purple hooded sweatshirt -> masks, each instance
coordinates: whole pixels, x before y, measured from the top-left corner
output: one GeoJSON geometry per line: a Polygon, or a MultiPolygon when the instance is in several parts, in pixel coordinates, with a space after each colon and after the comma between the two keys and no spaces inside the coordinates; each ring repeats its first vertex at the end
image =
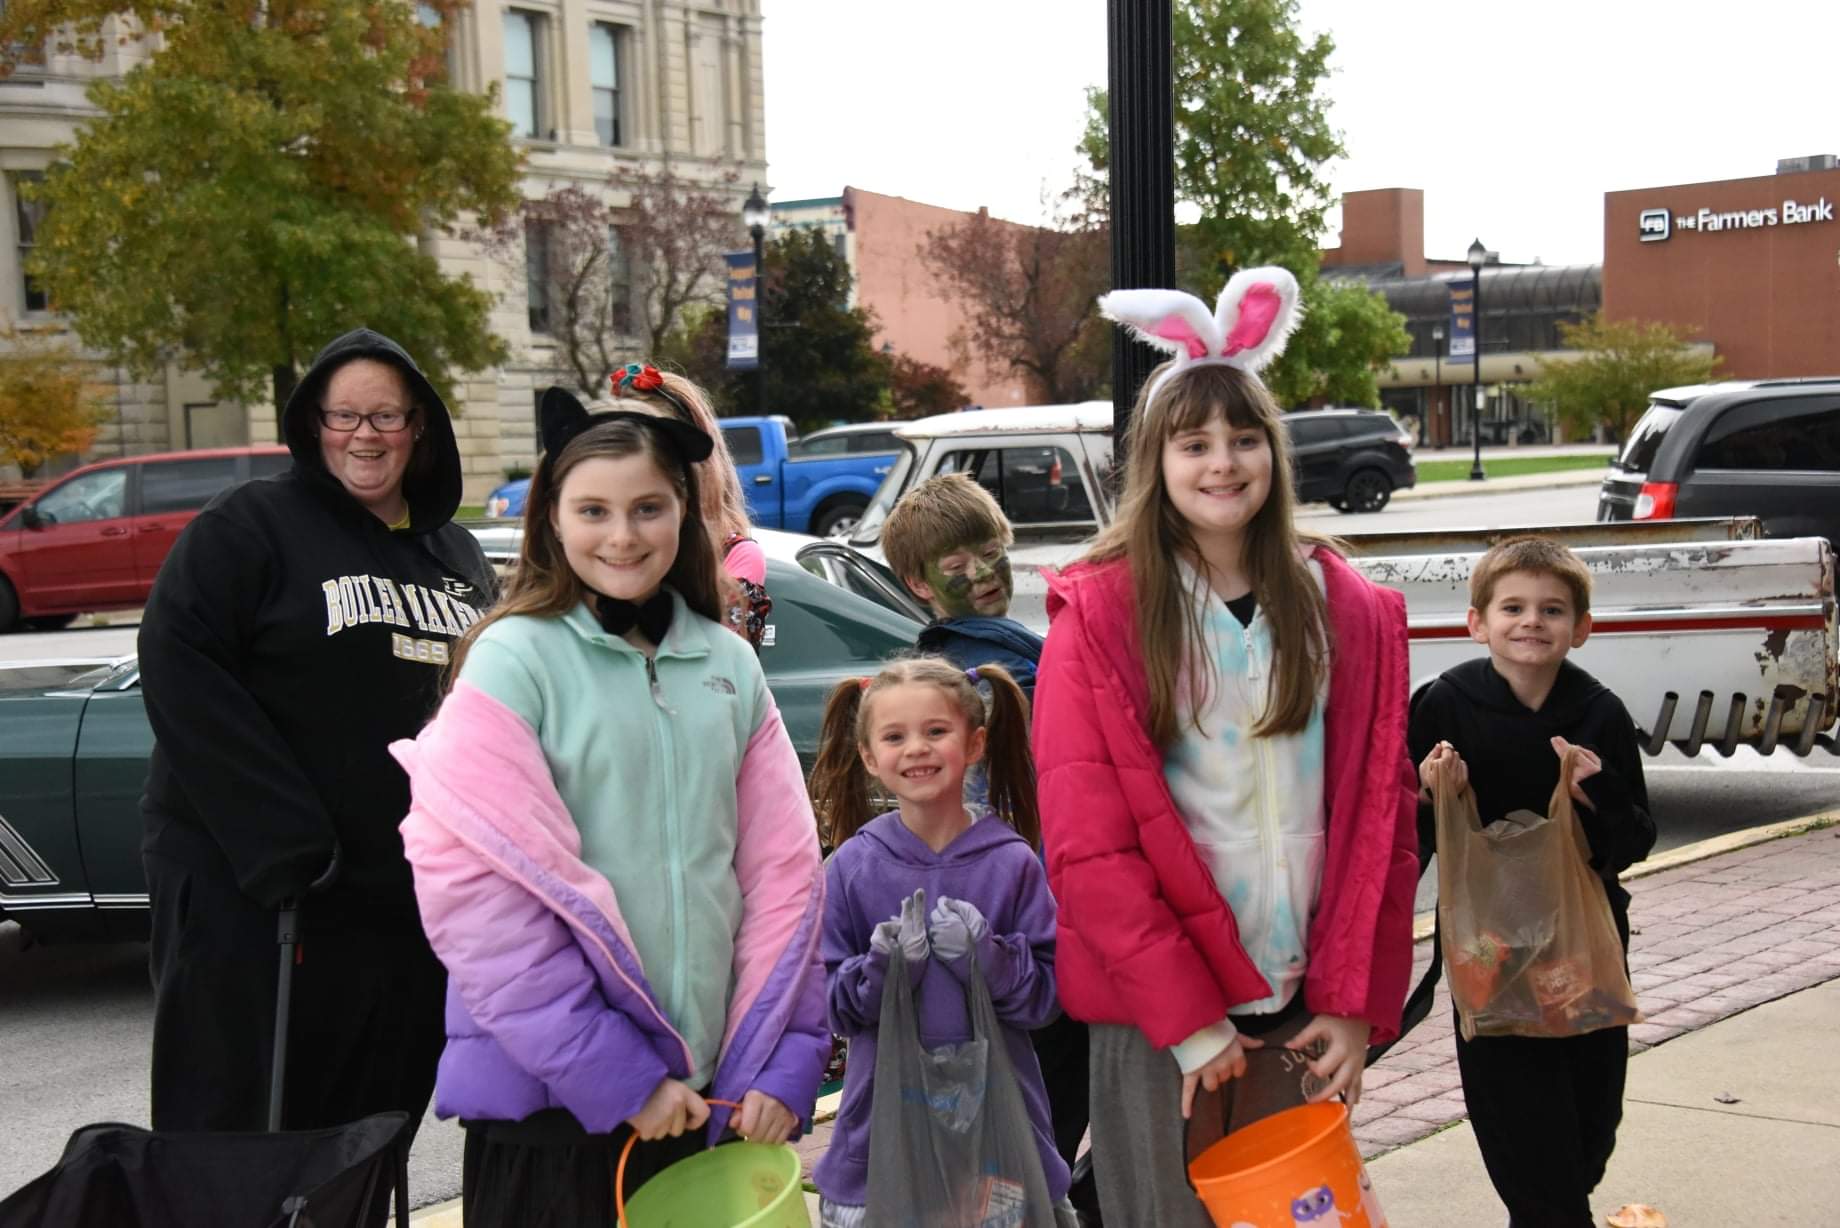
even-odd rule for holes
{"type": "MultiPolygon", "coordinates": [[[[977,953],[1031,1121],[1050,1196],[1058,1202],[1070,1185],[1069,1170],[1054,1146],[1047,1095],[1028,1034],[1059,1015],[1053,970],[1057,912],[1040,862],[1021,835],[986,812],[943,851],[936,853],[903,825],[897,811],[873,819],[838,848],[829,861],[821,949],[826,974],[831,1028],[851,1043],[841,1105],[829,1148],[813,1173],[823,1198],[845,1205],[866,1205],[871,1111],[878,1025],[888,960],[869,949],[874,926],[898,915],[903,899],[924,888],[928,913],[942,896],[970,902],[983,914],[990,928],[977,953]]],[[[928,956],[915,995],[921,1044],[929,1049],[972,1039],[964,986],[940,958],[928,956]]]]}

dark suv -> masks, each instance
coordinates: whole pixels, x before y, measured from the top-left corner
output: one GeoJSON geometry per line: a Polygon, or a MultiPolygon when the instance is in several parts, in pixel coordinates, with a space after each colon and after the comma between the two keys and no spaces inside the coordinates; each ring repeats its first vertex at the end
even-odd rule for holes
{"type": "Polygon", "coordinates": [[[1348,513],[1377,512],[1386,507],[1393,490],[1415,486],[1416,470],[1410,451],[1411,437],[1385,413],[1356,409],[1321,409],[1286,413],[1283,417],[1289,432],[1298,500],[1305,502],[1327,502],[1339,511],[1348,513]]]}
{"type": "Polygon", "coordinates": [[[1599,521],[1742,516],[1760,517],[1767,537],[1822,536],[1840,545],[1840,376],[1811,379],[1730,382],[1657,391],[1602,484],[1598,512],[1599,521]]]}

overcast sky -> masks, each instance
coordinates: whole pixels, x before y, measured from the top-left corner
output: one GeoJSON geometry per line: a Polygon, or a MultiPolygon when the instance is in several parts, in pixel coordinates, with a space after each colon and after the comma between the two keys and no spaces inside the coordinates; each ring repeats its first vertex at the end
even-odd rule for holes
{"type": "MultiPolygon", "coordinates": [[[[1334,37],[1331,122],[1343,132],[1349,156],[1329,170],[1335,191],[1408,186],[1425,190],[1427,253],[1458,260],[1475,236],[1510,261],[1589,262],[1601,259],[1604,191],[1772,174],[1778,157],[1840,152],[1834,64],[1840,45],[1840,4],[1832,0],[1547,0],[1537,6],[1488,0],[1301,0],[1302,23],[1334,37]]],[[[1089,85],[1103,85],[1107,71],[1105,0],[764,0],[769,173],[776,199],[834,196],[846,185],[1029,222],[1040,218],[1043,187],[1057,192],[1070,181],[1089,85]]]]}

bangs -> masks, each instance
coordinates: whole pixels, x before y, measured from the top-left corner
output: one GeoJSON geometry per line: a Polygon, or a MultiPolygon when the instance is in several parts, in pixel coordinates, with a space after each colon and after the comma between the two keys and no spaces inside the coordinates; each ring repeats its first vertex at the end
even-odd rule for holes
{"type": "Polygon", "coordinates": [[[1165,440],[1185,432],[1203,428],[1218,414],[1223,414],[1232,429],[1263,429],[1274,433],[1279,410],[1262,383],[1237,368],[1217,363],[1195,367],[1171,378],[1159,396],[1156,411],[1161,420],[1160,437],[1165,440]]]}

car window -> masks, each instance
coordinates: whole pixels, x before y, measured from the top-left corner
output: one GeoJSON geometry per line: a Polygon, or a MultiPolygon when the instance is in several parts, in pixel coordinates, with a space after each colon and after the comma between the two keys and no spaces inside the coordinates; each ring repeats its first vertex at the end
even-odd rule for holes
{"type": "Polygon", "coordinates": [[[899,449],[899,440],[890,432],[863,432],[850,435],[847,440],[849,452],[859,454],[871,454],[890,453],[899,449]]]}
{"type": "Polygon", "coordinates": [[[231,456],[145,463],[142,467],[141,515],[199,510],[218,493],[236,482],[236,458],[231,456]]]}
{"type": "Polygon", "coordinates": [[[288,470],[292,464],[292,456],[287,453],[259,453],[250,455],[250,470],[252,478],[263,478],[277,475],[288,470]]]}
{"type": "Polygon", "coordinates": [[[120,517],[124,514],[128,470],[126,465],[91,473],[70,480],[48,492],[36,502],[35,509],[43,522],[54,524],[76,524],[120,517]]]}
{"type": "Polygon", "coordinates": [[[894,463],[873,496],[868,507],[848,537],[852,544],[870,544],[879,539],[881,526],[902,492],[909,472],[914,465],[916,454],[911,446],[903,444],[894,463]]]}
{"type": "Polygon", "coordinates": [[[1095,517],[1076,458],[1059,446],[961,449],[945,454],[938,473],[967,472],[998,500],[1009,520],[1015,525],[1092,522],[1095,517]]]}
{"type": "Polygon", "coordinates": [[[847,436],[836,435],[801,440],[795,451],[800,457],[842,455],[848,450],[849,440],[847,436]]]}
{"type": "Polygon", "coordinates": [[[1840,472],[1840,408],[1818,402],[1803,403],[1779,400],[1746,404],[1729,409],[1709,431],[1701,445],[1695,467],[1701,469],[1784,470],[1840,472]]]}
{"type": "Polygon", "coordinates": [[[1308,446],[1326,442],[1334,436],[1334,425],[1332,420],[1302,416],[1292,416],[1284,419],[1291,441],[1298,446],[1308,446]]]}
{"type": "Polygon", "coordinates": [[[1662,404],[1652,404],[1635,426],[1616,463],[1618,468],[1631,473],[1647,473],[1665,437],[1684,412],[1680,407],[1662,404]]]}
{"type": "Polygon", "coordinates": [[[763,461],[764,455],[759,427],[722,427],[724,440],[731,454],[734,463],[739,466],[758,464],[763,461]]]}
{"type": "Polygon", "coordinates": [[[1392,419],[1383,415],[1360,415],[1341,420],[1343,430],[1348,436],[1356,438],[1369,438],[1393,435],[1397,429],[1392,419]]]}

